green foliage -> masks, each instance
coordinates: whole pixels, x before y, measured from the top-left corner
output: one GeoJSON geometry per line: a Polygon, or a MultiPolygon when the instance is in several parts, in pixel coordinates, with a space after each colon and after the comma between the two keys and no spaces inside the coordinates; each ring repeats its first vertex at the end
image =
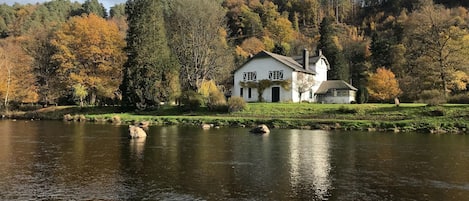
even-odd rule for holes
{"type": "Polygon", "coordinates": [[[337,35],[336,31],[335,31],[333,23],[333,19],[329,17],[325,17],[321,23],[320,28],[320,35],[321,35],[317,49],[322,51],[324,55],[328,60],[330,64],[330,68],[331,68],[328,72],[328,79],[333,80],[349,80],[350,75],[349,69],[346,63],[344,55],[340,49],[336,41],[337,35]]]}
{"type": "Polygon", "coordinates": [[[180,97],[181,108],[185,111],[194,111],[198,110],[203,103],[204,103],[203,96],[200,94],[194,91],[190,91],[190,90],[182,93],[180,97]]]}
{"type": "Polygon", "coordinates": [[[428,104],[430,106],[434,106],[446,103],[446,99],[441,91],[434,89],[436,90],[426,90],[421,92],[419,97],[421,102],[428,104]]]}
{"type": "Polygon", "coordinates": [[[80,107],[83,107],[83,100],[88,94],[87,88],[83,85],[79,84],[75,84],[73,87],[73,96],[78,99],[79,99],[80,105],[80,107]]]}
{"type": "Polygon", "coordinates": [[[247,104],[244,99],[244,98],[237,96],[232,96],[228,101],[227,106],[228,104],[228,111],[231,112],[237,112],[245,110],[247,108],[247,104]]]}
{"type": "Polygon", "coordinates": [[[452,96],[448,98],[448,103],[459,104],[469,104],[469,94],[467,93],[463,93],[465,94],[457,94],[452,96]]]}
{"type": "Polygon", "coordinates": [[[225,97],[224,94],[219,91],[216,92],[212,93],[211,93],[208,98],[208,100],[206,104],[210,111],[227,111],[227,102],[225,97]]]}
{"type": "MultiPolygon", "coordinates": [[[[126,13],[128,17],[127,49],[128,59],[124,67],[124,79],[120,87],[123,94],[123,102],[124,106],[144,109],[158,107],[159,103],[175,95],[162,88],[165,84],[161,82],[163,78],[168,79],[175,79],[177,76],[169,76],[164,73],[171,72],[178,72],[176,62],[172,62],[170,50],[167,43],[162,3],[158,0],[135,0],[133,1],[128,1],[126,5],[126,13]]],[[[173,80],[167,80],[168,83],[173,83],[173,80]]]]}

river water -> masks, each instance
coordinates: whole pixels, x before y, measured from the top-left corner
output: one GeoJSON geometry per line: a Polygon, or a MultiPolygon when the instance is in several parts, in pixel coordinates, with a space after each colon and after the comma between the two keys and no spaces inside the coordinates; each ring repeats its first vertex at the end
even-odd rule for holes
{"type": "Polygon", "coordinates": [[[190,127],[151,127],[145,140],[130,140],[126,138],[128,127],[105,124],[66,123],[58,121],[16,121],[2,120],[0,124],[0,200],[465,200],[469,199],[469,135],[435,135],[408,133],[403,134],[360,132],[339,132],[300,130],[286,130],[274,129],[269,135],[256,135],[243,128],[226,128],[206,130],[190,127]]]}

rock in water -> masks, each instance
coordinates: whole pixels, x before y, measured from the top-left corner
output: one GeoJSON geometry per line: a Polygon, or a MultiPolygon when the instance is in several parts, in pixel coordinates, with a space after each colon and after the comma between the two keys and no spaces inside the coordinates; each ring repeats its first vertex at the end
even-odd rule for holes
{"type": "Polygon", "coordinates": [[[264,124],[260,124],[262,125],[259,125],[256,127],[250,130],[252,131],[249,132],[256,133],[261,133],[259,134],[269,133],[270,131],[270,129],[264,124]]]}
{"type": "Polygon", "coordinates": [[[145,131],[141,128],[137,126],[129,125],[129,135],[128,137],[132,139],[133,138],[145,138],[147,135],[145,131]]]}

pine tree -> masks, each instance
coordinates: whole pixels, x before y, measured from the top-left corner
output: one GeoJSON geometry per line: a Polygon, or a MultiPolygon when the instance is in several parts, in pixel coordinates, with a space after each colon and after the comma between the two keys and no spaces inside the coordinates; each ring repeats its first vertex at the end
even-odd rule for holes
{"type": "Polygon", "coordinates": [[[334,19],[330,17],[325,17],[321,23],[320,28],[320,35],[321,35],[317,49],[322,51],[324,55],[330,63],[330,69],[328,72],[328,80],[341,80],[348,81],[350,76],[349,73],[349,69],[346,63],[345,58],[337,43],[339,42],[333,38],[337,36],[336,35],[333,25],[334,19]]]}
{"type": "Polygon", "coordinates": [[[123,105],[129,107],[140,109],[145,109],[159,106],[160,102],[167,101],[168,97],[172,97],[174,92],[177,91],[178,84],[174,84],[175,81],[169,78],[177,79],[178,76],[174,76],[178,71],[176,62],[171,57],[169,48],[167,42],[161,1],[153,0],[129,0],[126,4],[126,13],[128,16],[128,22],[129,26],[127,38],[127,48],[128,60],[124,66],[124,78],[121,87],[123,95],[123,105]],[[171,86],[175,89],[169,90],[163,86],[171,86]]]}

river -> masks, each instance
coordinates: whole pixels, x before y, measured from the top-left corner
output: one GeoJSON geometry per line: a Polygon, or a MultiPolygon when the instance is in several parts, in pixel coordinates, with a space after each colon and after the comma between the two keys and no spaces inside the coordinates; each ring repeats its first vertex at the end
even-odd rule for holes
{"type": "Polygon", "coordinates": [[[127,140],[127,127],[106,124],[74,123],[55,121],[19,121],[1,120],[0,125],[0,200],[441,200],[465,200],[469,198],[469,135],[443,135],[408,133],[402,134],[367,132],[324,131],[273,129],[269,135],[250,134],[246,128],[227,128],[204,130],[200,128],[171,126],[150,128],[146,140],[127,140]]]}

